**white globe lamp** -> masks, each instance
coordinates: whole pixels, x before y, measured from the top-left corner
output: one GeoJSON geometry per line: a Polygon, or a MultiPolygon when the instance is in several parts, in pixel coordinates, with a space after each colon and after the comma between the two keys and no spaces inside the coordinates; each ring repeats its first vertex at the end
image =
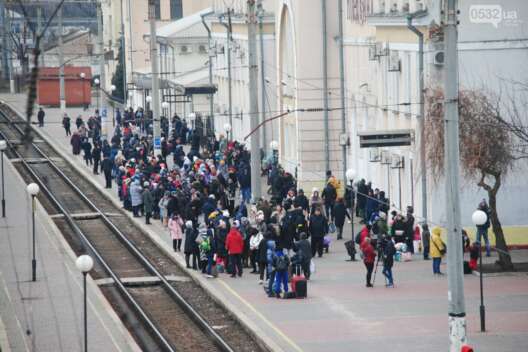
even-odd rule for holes
{"type": "Polygon", "coordinates": [[[39,193],[40,189],[38,185],[36,183],[32,183],[28,185],[26,189],[29,194],[34,197],[35,196],[39,193]]]}
{"type": "Polygon", "coordinates": [[[488,219],[487,215],[484,211],[480,210],[476,210],[472,215],[472,221],[474,225],[479,226],[484,225],[488,219]]]}
{"type": "Polygon", "coordinates": [[[273,140],[270,143],[270,148],[274,151],[278,150],[279,146],[277,141],[273,140]]]}
{"type": "Polygon", "coordinates": [[[353,169],[348,169],[346,172],[346,177],[348,181],[352,181],[356,176],[356,171],[353,169]]]}

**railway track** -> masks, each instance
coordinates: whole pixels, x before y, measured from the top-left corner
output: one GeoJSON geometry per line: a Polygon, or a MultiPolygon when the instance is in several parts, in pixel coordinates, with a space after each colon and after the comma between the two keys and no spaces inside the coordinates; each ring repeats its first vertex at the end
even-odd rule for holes
{"type": "Polygon", "coordinates": [[[39,199],[77,254],[88,253],[94,257],[96,264],[90,275],[100,283],[100,288],[141,347],[147,351],[240,351],[257,352],[266,350],[238,322],[234,317],[210,297],[169,257],[156,246],[140,229],[133,225],[124,212],[107,199],[94,187],[72,169],[69,163],[58,155],[51,146],[42,140],[36,139],[29,143],[21,144],[24,121],[6,104],[0,103],[0,138],[7,140],[9,148],[7,154],[26,182],[37,182],[42,190],[39,199]]]}

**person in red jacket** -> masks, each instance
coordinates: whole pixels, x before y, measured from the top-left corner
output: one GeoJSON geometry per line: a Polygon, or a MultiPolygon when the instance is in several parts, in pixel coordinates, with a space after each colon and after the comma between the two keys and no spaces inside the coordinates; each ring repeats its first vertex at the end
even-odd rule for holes
{"type": "Polygon", "coordinates": [[[363,260],[367,270],[366,279],[366,287],[374,287],[371,283],[371,278],[375,262],[376,254],[374,247],[372,246],[370,237],[366,237],[359,248],[362,250],[363,256],[363,260]]]}
{"type": "Polygon", "coordinates": [[[239,220],[235,220],[226,238],[226,248],[228,252],[230,265],[231,265],[231,277],[236,277],[236,273],[240,278],[242,275],[242,269],[241,254],[244,249],[244,240],[239,230],[240,224],[239,220]]]}

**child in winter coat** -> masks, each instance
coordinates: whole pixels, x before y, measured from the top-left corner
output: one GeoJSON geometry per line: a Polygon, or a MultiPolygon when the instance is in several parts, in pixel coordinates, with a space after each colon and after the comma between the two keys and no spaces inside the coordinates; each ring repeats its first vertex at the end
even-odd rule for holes
{"type": "Polygon", "coordinates": [[[290,262],[288,256],[284,254],[283,249],[277,249],[274,256],[273,261],[273,265],[275,272],[275,278],[273,288],[273,292],[277,298],[280,298],[281,288],[281,284],[282,284],[284,292],[288,292],[288,269],[290,262]]]}
{"type": "Polygon", "coordinates": [[[177,252],[181,251],[181,246],[183,235],[182,224],[183,226],[183,221],[179,215],[178,214],[174,214],[170,220],[168,222],[168,227],[171,237],[173,241],[173,249],[176,253],[177,252]]]}

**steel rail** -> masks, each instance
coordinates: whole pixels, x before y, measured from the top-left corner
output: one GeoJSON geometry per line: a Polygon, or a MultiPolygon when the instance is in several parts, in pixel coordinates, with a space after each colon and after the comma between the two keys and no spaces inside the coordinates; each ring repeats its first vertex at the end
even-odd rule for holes
{"type": "MultiPolygon", "coordinates": [[[[181,295],[169,282],[165,277],[144,255],[135,244],[131,242],[123,232],[111,221],[107,215],[90,200],[52,160],[46,155],[42,151],[39,147],[32,143],[33,146],[52,167],[64,181],[68,183],[73,190],[95,211],[126,246],[141,262],[149,272],[158,277],[163,285],[170,295],[191,318],[197,325],[201,327],[204,331],[223,352],[235,352],[227,343],[207,322],[181,295]]],[[[13,126],[20,132],[22,132],[18,126],[13,126]]],[[[6,107],[9,108],[6,104],[2,104],[6,107]]]]}
{"type": "MultiPolygon", "coordinates": [[[[154,337],[159,339],[161,343],[161,348],[165,351],[176,352],[177,350],[170,344],[151,320],[146,312],[142,309],[140,305],[128,291],[118,276],[110,267],[99,252],[84,233],[75,222],[69,211],[65,209],[57,198],[55,197],[35,171],[32,169],[30,165],[20,153],[6,137],[4,133],[0,129],[0,134],[7,143],[12,151],[17,157],[39,185],[46,195],[64,216],[67,222],[73,230],[81,239],[102,266],[107,273],[114,281],[124,297],[144,322],[149,330],[154,333],[154,337]]],[[[3,111],[0,111],[6,118],[8,118],[3,111]]],[[[33,147],[38,148],[33,143],[33,147]]],[[[49,157],[46,162],[50,162],[49,157]]]]}

